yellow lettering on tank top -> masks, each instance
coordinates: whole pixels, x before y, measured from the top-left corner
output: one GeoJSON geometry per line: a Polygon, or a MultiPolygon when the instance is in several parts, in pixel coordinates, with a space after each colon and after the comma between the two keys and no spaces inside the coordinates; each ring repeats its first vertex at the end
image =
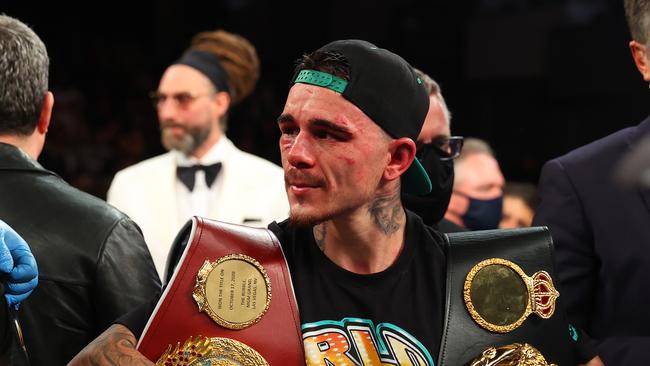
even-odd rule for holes
{"type": "Polygon", "coordinates": [[[304,338],[304,344],[306,363],[309,366],[353,366],[357,365],[345,354],[349,351],[350,343],[344,332],[332,331],[331,332],[321,333],[317,335],[304,338]]]}

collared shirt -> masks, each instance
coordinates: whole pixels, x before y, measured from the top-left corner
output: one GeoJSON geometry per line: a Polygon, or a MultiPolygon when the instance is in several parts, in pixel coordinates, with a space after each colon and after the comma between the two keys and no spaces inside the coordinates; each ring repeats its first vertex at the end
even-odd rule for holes
{"type": "MultiPolygon", "coordinates": [[[[212,198],[218,195],[223,187],[223,168],[210,188],[206,185],[205,172],[200,170],[196,172],[194,189],[190,192],[188,188],[177,178],[175,182],[176,202],[178,213],[178,227],[182,227],[191,217],[195,215],[207,217],[213,208],[212,205],[216,204],[212,198]]],[[[174,156],[177,166],[190,166],[198,164],[205,165],[211,165],[223,161],[225,153],[225,146],[224,142],[225,138],[221,137],[200,160],[193,156],[188,156],[181,152],[177,151],[173,151],[174,156]]]]}

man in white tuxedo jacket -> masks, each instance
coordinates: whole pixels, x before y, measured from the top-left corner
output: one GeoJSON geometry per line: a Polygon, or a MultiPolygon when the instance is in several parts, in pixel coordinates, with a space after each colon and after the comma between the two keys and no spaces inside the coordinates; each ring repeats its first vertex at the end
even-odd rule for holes
{"type": "Polygon", "coordinates": [[[170,152],[141,162],[117,173],[108,192],[108,202],[129,215],[141,228],[159,274],[164,281],[167,255],[176,234],[185,222],[194,215],[240,224],[264,227],[273,220],[282,220],[288,216],[288,203],[284,187],[283,172],[281,168],[265,160],[237,149],[224,133],[229,106],[250,94],[259,76],[259,61],[254,47],[244,38],[224,31],[202,32],[195,36],[190,47],[179,60],[167,68],[162,77],[157,91],[152,94],[160,122],[162,143],[170,152]]]}

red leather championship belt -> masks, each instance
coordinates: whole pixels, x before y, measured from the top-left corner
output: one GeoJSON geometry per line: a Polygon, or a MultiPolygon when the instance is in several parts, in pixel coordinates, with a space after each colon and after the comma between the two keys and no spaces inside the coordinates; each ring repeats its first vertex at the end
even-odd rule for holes
{"type": "Polygon", "coordinates": [[[243,365],[305,365],[298,310],[288,268],[278,240],[269,230],[231,224],[195,217],[192,221],[188,242],[172,277],[147,324],[138,345],[138,350],[158,365],[243,365]]]}

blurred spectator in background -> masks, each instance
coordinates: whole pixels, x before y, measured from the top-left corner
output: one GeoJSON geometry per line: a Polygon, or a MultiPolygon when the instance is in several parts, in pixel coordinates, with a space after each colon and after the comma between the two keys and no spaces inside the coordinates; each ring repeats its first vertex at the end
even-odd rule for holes
{"type": "Polygon", "coordinates": [[[421,79],[426,90],[428,91],[430,104],[424,123],[417,142],[421,144],[429,144],[438,141],[444,141],[451,136],[450,128],[451,118],[451,114],[445,101],[438,83],[425,73],[418,69],[414,69],[416,73],[421,79]]]}
{"type": "MultiPolygon", "coordinates": [[[[556,248],[557,272],[570,321],[599,342],[598,352],[606,365],[647,365],[650,346],[650,313],[648,307],[650,296],[647,289],[650,278],[650,189],[624,189],[613,182],[613,174],[623,156],[642,140],[650,131],[650,117],[637,125],[621,130],[545,163],[540,177],[539,190],[541,201],[532,224],[549,226],[556,248]]],[[[633,59],[644,80],[650,82],[650,53],[647,47],[650,41],[650,0],[624,0],[625,11],[632,38],[629,44],[633,59]]]]}
{"type": "Polygon", "coordinates": [[[285,219],[288,214],[288,203],[284,188],[283,172],[281,168],[265,160],[239,150],[225,135],[229,108],[252,92],[259,77],[259,61],[255,48],[241,36],[219,30],[199,33],[195,36],[189,49],[165,71],[152,98],[158,113],[162,143],[170,152],[144,161],[117,173],[108,192],[108,202],[124,211],[141,226],[160,277],[164,278],[167,255],[176,234],[186,221],[194,215],[240,224],[265,226],[272,221],[285,219]]]}
{"type": "Polygon", "coordinates": [[[502,211],[502,218],[498,228],[502,229],[527,227],[531,226],[534,214],[539,201],[535,185],[531,183],[517,182],[506,182],[504,189],[504,195],[502,211]]]}
{"type": "Polygon", "coordinates": [[[160,284],[150,255],[139,229],[129,218],[103,201],[73,188],[51,171],[44,169],[36,160],[41,152],[49,129],[54,97],[48,89],[49,57],[44,44],[34,32],[21,22],[8,16],[0,15],[0,217],[27,241],[38,263],[39,285],[30,297],[21,303],[20,316],[24,331],[24,339],[33,365],[64,365],[114,320],[125,312],[151,299],[160,289],[160,284]]]}
{"type": "Polygon", "coordinates": [[[494,154],[487,142],[474,138],[467,138],[464,143],[462,153],[455,161],[454,168],[454,181],[453,190],[445,218],[456,224],[471,230],[477,230],[496,229],[501,219],[502,209],[504,178],[494,154]]]}
{"type": "Polygon", "coordinates": [[[431,77],[419,70],[415,69],[429,95],[429,108],[421,131],[417,141],[417,156],[430,178],[432,185],[432,191],[424,196],[419,196],[402,193],[402,201],[405,207],[421,216],[426,224],[434,227],[443,232],[463,231],[463,228],[444,218],[452,191],[454,178],[454,170],[453,159],[459,155],[463,144],[463,138],[458,136],[451,136],[450,129],[451,114],[441,93],[440,86],[431,77]]]}

